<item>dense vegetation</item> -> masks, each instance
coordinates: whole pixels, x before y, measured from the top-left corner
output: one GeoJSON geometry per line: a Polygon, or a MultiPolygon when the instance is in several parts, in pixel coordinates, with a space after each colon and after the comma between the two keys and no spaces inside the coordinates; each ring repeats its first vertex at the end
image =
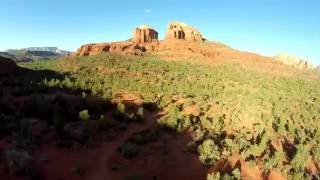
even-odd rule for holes
{"type": "MultiPolygon", "coordinates": [[[[282,174],[290,179],[304,179],[319,178],[319,174],[315,174],[307,168],[308,164],[315,164],[319,169],[320,157],[320,83],[307,77],[291,76],[279,76],[246,69],[231,64],[211,66],[178,62],[169,62],[160,60],[155,57],[127,57],[110,54],[105,54],[96,56],[71,58],[59,61],[45,61],[20,64],[22,66],[38,70],[50,69],[67,75],[63,80],[46,78],[41,82],[49,87],[79,90],[111,100],[117,93],[128,92],[141,96],[145,103],[156,103],[158,107],[167,113],[159,120],[160,124],[178,131],[190,131],[193,139],[189,144],[190,149],[198,153],[200,161],[208,166],[215,165],[220,159],[228,159],[232,153],[239,153],[241,158],[253,166],[262,163],[265,175],[270,170],[276,168],[280,170],[282,174]]],[[[239,169],[233,168],[231,172],[226,174],[220,173],[210,174],[208,178],[227,176],[234,179],[239,178],[239,169]]],[[[132,144],[126,144],[120,149],[121,153],[126,153],[130,149],[128,157],[136,153],[132,144]]]]}

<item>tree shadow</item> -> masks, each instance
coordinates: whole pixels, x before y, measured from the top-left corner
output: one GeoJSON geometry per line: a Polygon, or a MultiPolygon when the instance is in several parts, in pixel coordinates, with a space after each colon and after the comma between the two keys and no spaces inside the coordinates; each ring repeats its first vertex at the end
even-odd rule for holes
{"type": "MultiPolygon", "coordinates": [[[[53,174],[59,171],[61,176],[69,172],[75,161],[81,160],[87,163],[87,172],[79,171],[85,173],[88,179],[97,175],[107,177],[128,177],[136,172],[148,179],[155,177],[167,179],[177,179],[189,176],[205,176],[206,169],[199,164],[193,165],[198,158],[194,155],[188,160],[190,167],[182,163],[176,166],[177,171],[164,176],[165,172],[170,170],[170,162],[155,157],[160,156],[164,158],[177,158],[173,161],[183,161],[184,157],[182,143],[186,146],[186,137],[167,130],[158,126],[157,122],[160,109],[156,103],[144,102],[137,104],[122,99],[116,102],[96,96],[92,96],[90,90],[53,87],[49,87],[43,83],[44,79],[56,79],[61,81],[70,76],[69,74],[63,74],[49,70],[33,70],[22,68],[9,75],[0,76],[0,152],[11,147],[18,148],[31,154],[35,157],[33,161],[33,171],[24,172],[24,175],[37,179],[59,178],[53,174]],[[36,151],[44,153],[55,152],[51,154],[56,160],[48,164],[55,169],[51,171],[44,171],[45,164],[32,152],[36,151]],[[128,143],[134,144],[141,152],[127,160],[120,147],[128,143]],[[140,168],[135,162],[142,161],[148,163],[148,158],[143,153],[153,154],[154,158],[148,172],[140,168]],[[184,169],[193,168],[197,165],[200,170],[193,175],[191,170],[187,174],[184,169]],[[81,153],[84,149],[92,149],[92,154],[86,154],[87,158],[81,153]],[[114,164],[120,165],[122,170],[118,172],[113,169],[114,164]],[[68,157],[70,152],[75,152],[69,162],[63,162],[68,157]],[[80,117],[87,112],[90,120],[87,124],[86,117],[80,117]],[[60,153],[60,148],[71,150],[66,153],[60,153]],[[118,107],[122,104],[126,107],[123,112],[118,107]],[[31,125],[30,133],[28,130],[26,120],[31,125]],[[138,112],[141,108],[145,111],[141,116],[138,112]],[[129,166],[122,166],[124,162],[129,162],[129,166]],[[102,162],[101,167],[97,167],[97,162],[102,162]],[[105,171],[105,162],[110,169],[105,171]],[[98,147],[103,148],[105,152],[100,152],[98,147]],[[161,149],[154,149],[154,146],[161,146],[161,149]],[[32,141],[28,138],[31,132],[32,141]],[[178,152],[183,154],[175,156],[178,152]],[[87,93],[84,97],[83,92],[87,93]]],[[[6,172],[0,176],[12,179],[8,172],[11,170],[6,167],[6,172]]],[[[0,162],[0,169],[6,166],[0,162]]],[[[22,156],[16,160],[21,161],[22,156]]]]}

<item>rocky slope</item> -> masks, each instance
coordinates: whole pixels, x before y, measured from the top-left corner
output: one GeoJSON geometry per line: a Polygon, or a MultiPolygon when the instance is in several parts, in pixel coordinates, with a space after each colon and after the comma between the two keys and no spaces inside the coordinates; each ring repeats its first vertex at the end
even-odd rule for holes
{"type": "Polygon", "coordinates": [[[104,52],[119,53],[133,55],[144,55],[145,53],[157,55],[168,59],[207,59],[211,61],[214,60],[229,60],[259,62],[270,64],[272,63],[290,65],[296,68],[303,69],[312,69],[313,67],[310,63],[302,59],[286,55],[281,55],[273,57],[268,57],[253,53],[240,51],[232,48],[221,43],[211,41],[207,41],[203,34],[195,28],[181,22],[173,22],[169,24],[164,40],[158,40],[158,32],[151,27],[146,25],[142,25],[136,28],[133,32],[133,38],[127,41],[108,43],[100,43],[83,45],[71,56],[82,56],[95,55],[104,52]]]}
{"type": "Polygon", "coordinates": [[[157,31],[148,26],[143,25],[138,27],[134,30],[132,40],[110,43],[100,43],[83,45],[71,56],[85,56],[98,54],[102,52],[123,53],[121,54],[142,55],[148,53],[163,56],[167,58],[182,58],[180,59],[196,57],[198,58],[223,59],[256,59],[271,60],[271,58],[264,57],[257,54],[238,51],[231,48],[223,44],[219,43],[206,41],[203,35],[196,29],[184,23],[176,22],[168,24],[168,29],[164,40],[158,40],[158,35],[157,31]]]}

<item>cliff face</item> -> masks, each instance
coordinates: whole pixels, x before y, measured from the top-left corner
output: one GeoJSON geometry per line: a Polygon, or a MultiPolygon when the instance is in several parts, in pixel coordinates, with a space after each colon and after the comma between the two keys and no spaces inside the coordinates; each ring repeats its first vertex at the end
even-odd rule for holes
{"type": "MultiPolygon", "coordinates": [[[[141,55],[146,51],[151,52],[157,52],[165,50],[174,51],[176,50],[190,48],[190,44],[188,45],[182,44],[180,43],[177,47],[173,40],[184,40],[185,43],[192,42],[204,42],[204,38],[200,32],[194,28],[183,23],[176,22],[174,23],[170,23],[167,31],[165,41],[158,41],[158,32],[151,27],[146,25],[139,26],[134,30],[133,35],[132,41],[127,41],[112,43],[103,43],[89,44],[81,46],[72,56],[85,56],[98,54],[102,52],[122,53],[126,54],[141,55]]],[[[205,52],[206,55],[211,54],[205,52]]],[[[194,47],[190,49],[196,49],[194,47]]],[[[194,51],[198,53],[198,50],[194,51]]]]}
{"type": "Polygon", "coordinates": [[[169,24],[165,39],[168,40],[173,40],[177,39],[190,41],[197,42],[203,42],[205,39],[199,31],[192,27],[184,23],[178,22],[174,22],[169,24]]]}
{"type": "Polygon", "coordinates": [[[159,43],[158,40],[158,32],[149,26],[145,25],[142,25],[134,29],[133,36],[133,37],[132,41],[126,41],[110,43],[99,43],[83,45],[71,56],[86,56],[98,54],[104,52],[119,53],[133,55],[142,55],[145,51],[149,50],[153,51],[153,50],[157,49],[159,43]]]}
{"type": "Polygon", "coordinates": [[[100,43],[83,45],[71,56],[84,56],[95,55],[103,52],[118,53],[132,55],[143,55],[143,54],[146,50],[145,46],[141,46],[137,43],[129,41],[122,41],[124,42],[104,43],[100,43]]]}
{"type": "Polygon", "coordinates": [[[131,41],[127,41],[111,43],[105,43],[89,44],[81,46],[73,56],[85,56],[98,54],[104,52],[118,53],[132,55],[144,55],[147,51],[147,53],[171,59],[198,58],[206,58],[212,60],[219,60],[223,59],[230,60],[239,60],[260,61],[271,60],[273,58],[261,56],[257,54],[239,51],[229,47],[220,43],[206,41],[203,35],[196,29],[183,23],[176,22],[174,23],[170,23],[164,40],[159,41],[157,32],[149,26],[140,26],[136,28],[133,33],[133,37],[131,41]]]}
{"type": "Polygon", "coordinates": [[[158,41],[158,33],[149,26],[143,25],[135,28],[132,41],[127,41],[111,43],[103,43],[89,44],[81,46],[73,56],[86,56],[98,54],[102,52],[107,52],[134,55],[142,55],[146,52],[161,56],[167,58],[184,58],[201,57],[213,59],[242,59],[251,60],[268,59],[268,58],[255,54],[238,51],[231,48],[220,43],[209,42],[205,42],[205,39],[199,31],[192,27],[180,22],[175,22],[169,24],[165,39],[161,41],[158,41]]]}
{"type": "Polygon", "coordinates": [[[152,28],[149,26],[143,25],[138,27],[134,30],[133,37],[133,41],[137,43],[149,43],[158,41],[158,32],[156,31],[152,28]]]}

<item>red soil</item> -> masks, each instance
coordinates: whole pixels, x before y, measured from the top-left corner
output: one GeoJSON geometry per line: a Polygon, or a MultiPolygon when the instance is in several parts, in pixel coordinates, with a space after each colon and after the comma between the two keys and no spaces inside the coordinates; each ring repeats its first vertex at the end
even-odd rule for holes
{"type": "MultiPolygon", "coordinates": [[[[142,130],[155,128],[158,115],[155,113],[145,112],[146,119],[144,123],[129,123],[127,131],[121,131],[116,128],[111,129],[108,131],[99,133],[97,139],[99,139],[92,148],[81,148],[65,149],[57,147],[57,141],[54,137],[54,130],[48,130],[47,134],[42,134],[42,141],[45,142],[34,150],[33,154],[35,158],[34,163],[34,168],[40,179],[51,180],[67,180],[86,179],[95,180],[110,179],[114,180],[132,177],[139,177],[139,179],[193,179],[205,179],[207,171],[198,159],[198,155],[187,152],[187,144],[190,139],[188,135],[184,134],[179,134],[169,131],[161,130],[161,134],[157,140],[148,144],[142,145],[138,145],[139,150],[139,154],[135,157],[131,159],[125,159],[117,152],[117,148],[124,142],[131,137],[133,133],[142,131],[142,130]]],[[[0,161],[0,175],[1,179],[15,180],[24,179],[23,177],[15,177],[10,175],[5,167],[4,161],[0,161]]],[[[6,138],[0,139],[0,148],[5,149],[9,144],[11,136],[7,136],[6,138]]],[[[34,134],[42,131],[45,127],[39,120],[34,126],[34,134]]],[[[111,120],[111,112],[105,114],[111,120]]]]}

